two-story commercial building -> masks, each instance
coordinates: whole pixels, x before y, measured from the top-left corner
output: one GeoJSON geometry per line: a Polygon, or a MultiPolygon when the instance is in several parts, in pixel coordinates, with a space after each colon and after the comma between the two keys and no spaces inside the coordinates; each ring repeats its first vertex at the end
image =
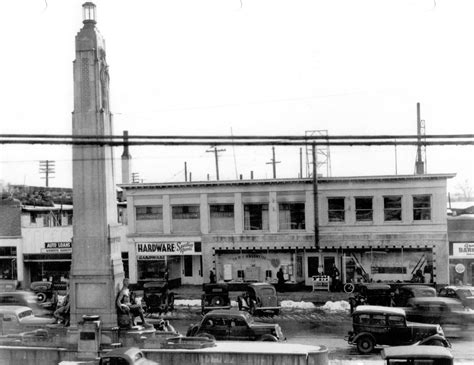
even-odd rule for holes
{"type": "Polygon", "coordinates": [[[340,177],[319,179],[317,187],[317,200],[313,196],[314,187],[311,179],[287,179],[125,184],[119,186],[126,192],[128,229],[127,238],[130,278],[133,283],[163,277],[166,268],[170,279],[186,284],[200,284],[208,281],[209,271],[214,270],[218,280],[232,281],[255,280],[275,280],[277,271],[282,268],[288,282],[311,284],[312,277],[319,273],[329,273],[334,265],[341,271],[343,282],[355,282],[361,280],[410,280],[416,271],[421,270],[427,281],[448,284],[448,251],[446,211],[447,181],[453,174],[430,174],[425,175],[340,177]]]}

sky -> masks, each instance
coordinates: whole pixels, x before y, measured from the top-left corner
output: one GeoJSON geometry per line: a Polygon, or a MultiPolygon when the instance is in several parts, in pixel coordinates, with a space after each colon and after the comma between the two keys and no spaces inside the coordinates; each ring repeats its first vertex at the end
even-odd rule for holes
{"type": "MultiPolygon", "coordinates": [[[[426,134],[474,134],[474,21],[474,2],[470,0],[360,0],[297,0],[96,0],[98,28],[105,39],[110,77],[110,103],[114,118],[114,134],[128,130],[130,135],[303,135],[310,130],[331,135],[415,135],[417,130],[416,103],[420,103],[426,134]]],[[[1,133],[37,133],[72,134],[74,37],[82,26],[82,0],[23,0],[3,2],[0,29],[3,51],[0,60],[1,133]]],[[[133,170],[143,182],[184,181],[184,162],[194,181],[216,178],[214,154],[207,152],[210,147],[131,147],[133,170]]],[[[330,147],[329,164],[319,167],[323,176],[414,174],[416,147],[330,147]]],[[[45,185],[39,170],[39,160],[55,160],[55,174],[49,186],[72,187],[71,146],[0,146],[0,180],[5,184],[45,185]]],[[[271,146],[254,148],[226,146],[219,155],[220,179],[249,178],[252,171],[255,178],[272,178],[271,146]]],[[[456,177],[448,182],[449,191],[466,182],[474,187],[474,146],[427,146],[427,173],[455,173],[456,177]]],[[[300,170],[300,147],[276,147],[277,177],[298,177],[300,170]]],[[[303,147],[303,173],[306,177],[305,151],[303,147]]],[[[123,151],[117,147],[115,164],[123,151]]]]}

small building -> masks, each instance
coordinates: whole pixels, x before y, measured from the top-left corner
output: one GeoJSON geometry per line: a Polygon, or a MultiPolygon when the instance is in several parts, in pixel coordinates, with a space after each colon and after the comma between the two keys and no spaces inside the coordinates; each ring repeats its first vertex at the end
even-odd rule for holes
{"type": "Polygon", "coordinates": [[[464,214],[459,216],[448,217],[449,260],[449,272],[450,284],[458,285],[461,284],[474,284],[474,214],[464,214]]]}
{"type": "Polygon", "coordinates": [[[207,282],[210,270],[215,271],[218,281],[276,281],[276,273],[282,267],[287,282],[311,284],[314,275],[332,273],[334,265],[340,272],[343,282],[401,280],[410,280],[416,272],[422,273],[424,281],[448,284],[448,249],[446,207],[447,203],[447,181],[454,174],[426,174],[422,175],[370,176],[322,178],[318,180],[317,219],[315,219],[315,204],[312,179],[285,179],[126,184],[120,185],[127,197],[127,240],[130,278],[133,283],[162,278],[166,276],[182,284],[199,284],[207,282]]]}

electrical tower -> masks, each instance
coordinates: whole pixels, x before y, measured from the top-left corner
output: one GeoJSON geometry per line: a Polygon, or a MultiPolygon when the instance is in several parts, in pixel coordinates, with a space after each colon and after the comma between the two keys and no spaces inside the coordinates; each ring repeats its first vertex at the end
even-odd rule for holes
{"type": "MultiPolygon", "coordinates": [[[[313,167],[313,156],[316,156],[316,167],[319,174],[323,175],[325,169],[326,177],[330,177],[332,174],[331,169],[330,150],[328,145],[323,145],[323,140],[315,140],[316,146],[315,150],[315,154],[313,154],[313,144],[311,143],[306,144],[305,148],[306,156],[306,177],[312,177],[313,167]]],[[[328,137],[328,130],[309,130],[304,132],[307,139],[311,139],[313,137],[328,137]]]]}
{"type": "Polygon", "coordinates": [[[426,147],[426,136],[425,121],[421,119],[420,103],[417,103],[417,151],[416,156],[415,169],[414,174],[427,174],[426,147]]]}
{"type": "Polygon", "coordinates": [[[54,178],[54,176],[52,176],[55,172],[55,161],[47,160],[42,160],[38,163],[40,163],[39,172],[40,174],[44,174],[45,176],[40,178],[46,180],[45,186],[49,188],[49,180],[50,178],[54,178]]]}
{"type": "Polygon", "coordinates": [[[132,175],[132,183],[139,183],[140,181],[139,177],[139,173],[138,172],[134,172],[130,175],[132,175]]]}

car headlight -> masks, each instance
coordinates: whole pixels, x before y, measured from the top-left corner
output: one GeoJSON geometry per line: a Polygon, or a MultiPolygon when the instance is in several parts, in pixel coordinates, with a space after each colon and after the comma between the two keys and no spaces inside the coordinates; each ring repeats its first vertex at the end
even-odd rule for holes
{"type": "Polygon", "coordinates": [[[439,324],[437,327],[437,334],[438,334],[444,337],[444,332],[441,326],[439,324]]]}

